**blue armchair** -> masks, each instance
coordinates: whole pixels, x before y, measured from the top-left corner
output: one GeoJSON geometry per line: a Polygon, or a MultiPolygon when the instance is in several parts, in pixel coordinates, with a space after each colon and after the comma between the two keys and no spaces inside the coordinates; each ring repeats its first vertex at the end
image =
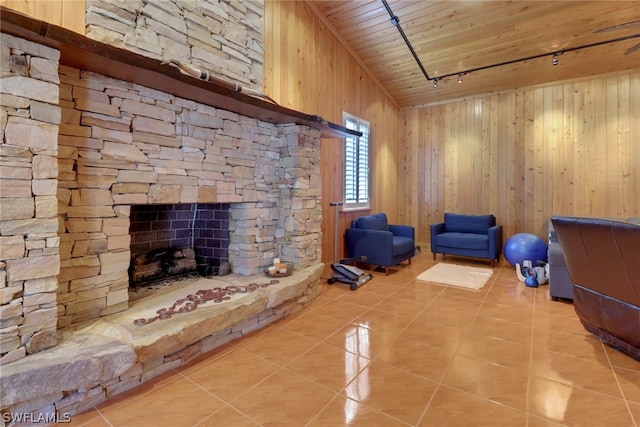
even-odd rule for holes
{"type": "Polygon", "coordinates": [[[345,237],[347,250],[350,257],[357,257],[366,256],[366,263],[380,266],[385,268],[385,273],[388,274],[390,266],[396,265],[407,259],[411,264],[411,259],[415,254],[416,249],[415,240],[415,229],[411,226],[388,224],[386,214],[379,213],[360,217],[352,221],[351,228],[346,230],[345,237]]]}
{"type": "Polygon", "coordinates": [[[435,261],[437,253],[464,256],[491,260],[491,266],[495,266],[495,261],[499,261],[502,250],[502,226],[496,224],[496,218],[492,215],[466,215],[450,213],[445,213],[444,223],[431,224],[430,229],[431,250],[435,261]]]}

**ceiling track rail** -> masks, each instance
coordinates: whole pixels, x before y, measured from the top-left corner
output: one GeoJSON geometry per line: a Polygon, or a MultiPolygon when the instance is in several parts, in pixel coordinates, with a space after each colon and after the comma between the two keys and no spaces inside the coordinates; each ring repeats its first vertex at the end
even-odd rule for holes
{"type": "Polygon", "coordinates": [[[391,23],[396,27],[406,44],[415,60],[420,69],[427,80],[433,80],[428,74],[425,68],[421,62],[414,49],[403,30],[399,23],[399,19],[392,11],[389,5],[386,0],[381,0],[384,6],[390,16],[391,23]]]}
{"type": "Polygon", "coordinates": [[[556,58],[564,53],[586,49],[603,45],[616,43],[636,38],[640,38],[640,34],[635,34],[606,40],[589,44],[552,51],[530,56],[474,68],[461,70],[453,73],[445,74],[434,77],[430,77],[426,69],[421,62],[409,40],[399,23],[399,17],[394,14],[386,0],[381,0],[390,17],[391,24],[396,27],[403,39],[420,69],[427,80],[435,82],[434,87],[437,87],[437,82],[443,79],[456,76],[459,77],[470,73],[498,67],[540,58],[550,56],[556,58]]]}
{"type": "Polygon", "coordinates": [[[603,45],[616,43],[636,38],[640,38],[640,34],[635,34],[593,43],[579,46],[562,49],[560,49],[553,51],[516,59],[488,65],[464,70],[458,72],[440,75],[440,76],[432,78],[431,80],[438,80],[450,77],[463,75],[474,72],[498,67],[540,58],[552,56],[552,57],[556,57],[565,53],[586,49],[603,45]]]}

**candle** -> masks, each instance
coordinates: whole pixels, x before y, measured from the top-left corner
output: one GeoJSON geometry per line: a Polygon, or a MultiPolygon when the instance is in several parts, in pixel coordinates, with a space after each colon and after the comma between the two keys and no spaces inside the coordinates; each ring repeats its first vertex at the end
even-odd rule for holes
{"type": "Polygon", "coordinates": [[[270,266],[268,269],[268,271],[270,275],[274,275],[276,272],[276,266],[270,266]]]}
{"type": "Polygon", "coordinates": [[[275,266],[279,265],[281,261],[280,260],[279,258],[274,258],[273,263],[274,267],[275,266]]]}

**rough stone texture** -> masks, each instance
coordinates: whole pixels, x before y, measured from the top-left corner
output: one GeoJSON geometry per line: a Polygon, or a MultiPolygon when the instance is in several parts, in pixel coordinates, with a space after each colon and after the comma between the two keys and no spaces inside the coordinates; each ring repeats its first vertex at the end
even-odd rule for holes
{"type": "MultiPolygon", "coordinates": [[[[149,57],[162,60],[179,60],[210,71],[215,75],[258,91],[262,91],[263,69],[263,2],[255,0],[163,0],[162,2],[87,0],[86,27],[87,37],[149,57]]],[[[148,117],[160,118],[162,117],[147,113],[148,117]]]]}
{"type": "Polygon", "coordinates": [[[49,411],[53,413],[75,415],[113,396],[135,387],[168,370],[178,368],[196,357],[285,317],[307,306],[321,293],[320,279],[324,266],[320,264],[296,272],[290,276],[278,279],[280,283],[235,296],[221,303],[208,302],[200,305],[193,311],[175,314],[170,319],[160,320],[144,325],[134,325],[134,319],[152,317],[158,308],[169,307],[179,299],[200,289],[267,283],[271,280],[262,274],[249,277],[233,275],[210,279],[200,279],[180,287],[167,288],[151,297],[137,301],[129,310],[79,325],[76,329],[63,332],[59,343],[56,347],[16,361],[0,369],[0,410],[4,413],[49,411]]]}
{"type": "Polygon", "coordinates": [[[57,234],[57,178],[58,132],[61,116],[58,93],[58,67],[59,51],[11,36],[3,33],[0,42],[0,61],[3,65],[1,74],[0,91],[3,101],[0,106],[1,139],[0,150],[0,190],[0,331],[0,364],[14,362],[30,354],[34,354],[55,346],[57,341],[55,316],[56,296],[55,276],[60,270],[59,241],[57,234]],[[51,308],[55,312],[52,318],[47,313],[51,308]],[[49,284],[45,286],[34,285],[35,282],[49,284]]]}
{"type": "Polygon", "coordinates": [[[0,378],[0,384],[3,391],[0,401],[0,407],[4,410],[18,403],[55,392],[70,391],[81,389],[88,389],[102,382],[118,376],[122,372],[126,371],[136,360],[135,353],[130,345],[104,336],[76,333],[66,337],[54,348],[2,367],[0,378]]]}
{"type": "MultiPolygon", "coordinates": [[[[288,125],[278,126],[132,84],[61,66],[61,98],[71,107],[63,109],[60,130],[59,176],[66,175],[58,181],[58,209],[62,250],[59,280],[59,328],[127,308],[122,294],[109,287],[98,297],[87,300],[88,287],[70,286],[70,281],[95,275],[99,277],[127,272],[130,255],[129,243],[129,211],[116,208],[136,204],[231,203],[229,260],[235,273],[248,276],[261,272],[278,256],[298,270],[321,262],[319,131],[303,126],[288,125]]],[[[128,283],[127,274],[122,274],[117,286],[128,283]]],[[[28,224],[13,220],[14,228],[28,224]]],[[[44,165],[38,169],[45,175],[48,168],[44,165]]]]}

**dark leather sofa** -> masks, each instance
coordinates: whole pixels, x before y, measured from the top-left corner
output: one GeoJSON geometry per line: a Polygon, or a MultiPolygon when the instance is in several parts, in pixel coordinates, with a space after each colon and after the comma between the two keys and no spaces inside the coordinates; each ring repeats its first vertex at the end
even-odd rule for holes
{"type": "Polygon", "coordinates": [[[640,359],[640,276],[636,269],[640,264],[640,225],[631,222],[601,219],[553,216],[552,222],[563,251],[569,273],[573,282],[573,301],[575,310],[585,329],[596,335],[603,341],[621,350],[637,359],[640,359]]]}

